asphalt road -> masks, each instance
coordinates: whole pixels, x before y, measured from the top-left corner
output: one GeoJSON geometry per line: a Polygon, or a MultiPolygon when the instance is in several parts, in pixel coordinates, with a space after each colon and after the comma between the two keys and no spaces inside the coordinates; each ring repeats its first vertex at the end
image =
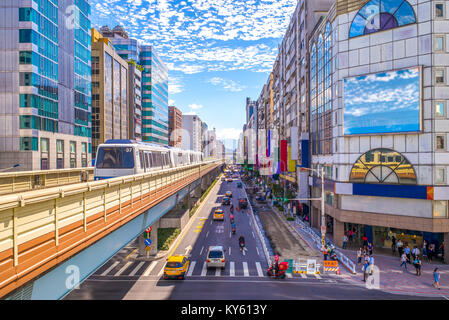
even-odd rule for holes
{"type": "Polygon", "coordinates": [[[190,254],[190,266],[185,280],[163,280],[162,275],[166,260],[142,261],[130,259],[131,252],[136,249],[136,240],[131,243],[112,258],[81,284],[79,289],[72,291],[65,299],[69,300],[92,299],[117,300],[125,299],[148,300],[178,300],[182,299],[193,300],[247,300],[258,299],[263,300],[338,299],[409,299],[413,297],[389,294],[376,290],[368,290],[361,284],[349,283],[335,275],[297,276],[280,280],[271,279],[266,276],[267,263],[260,243],[247,212],[243,213],[234,210],[237,233],[232,235],[229,214],[229,206],[221,206],[221,200],[226,191],[232,191],[234,208],[238,207],[238,198],[243,196],[244,190],[236,187],[238,182],[223,182],[219,181],[211,191],[205,203],[187,225],[186,232],[181,234],[181,241],[177,244],[173,253],[178,254],[190,254]],[[226,270],[214,269],[206,270],[205,263],[208,246],[220,245],[224,247],[226,254],[226,270]],[[225,221],[213,221],[213,210],[218,207],[223,207],[225,214],[225,221]],[[241,234],[245,237],[247,250],[243,254],[239,249],[238,238],[241,234]]]}

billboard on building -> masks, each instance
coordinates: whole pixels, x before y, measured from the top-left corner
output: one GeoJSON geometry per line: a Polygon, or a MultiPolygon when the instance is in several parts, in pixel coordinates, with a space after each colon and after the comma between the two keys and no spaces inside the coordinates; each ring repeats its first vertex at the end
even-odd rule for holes
{"type": "Polygon", "coordinates": [[[422,93],[421,76],[422,72],[420,67],[414,67],[405,69],[353,77],[344,78],[344,135],[363,134],[377,134],[388,133],[417,132],[421,131],[422,126],[421,115],[421,99],[422,93]]]}

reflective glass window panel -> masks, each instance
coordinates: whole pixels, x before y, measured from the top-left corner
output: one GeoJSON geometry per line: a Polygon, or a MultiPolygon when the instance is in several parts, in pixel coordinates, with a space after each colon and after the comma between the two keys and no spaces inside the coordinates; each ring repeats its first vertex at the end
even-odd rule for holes
{"type": "Polygon", "coordinates": [[[435,36],[435,50],[438,51],[444,51],[444,40],[445,36],[444,36],[438,35],[440,36],[435,36]]]}
{"type": "MultiPolygon", "coordinates": [[[[394,16],[398,23],[398,26],[401,26],[411,24],[415,22],[415,14],[413,9],[410,4],[406,1],[403,1],[402,5],[399,8],[395,13],[394,16]]],[[[384,2],[386,1],[381,1],[384,2]]]]}
{"type": "Polygon", "coordinates": [[[436,168],[435,171],[435,183],[444,183],[445,181],[445,171],[447,171],[443,168],[436,168]]]}
{"type": "Polygon", "coordinates": [[[438,218],[447,218],[447,201],[433,201],[433,217],[438,218]]]}
{"type": "Polygon", "coordinates": [[[444,84],[445,80],[443,79],[445,78],[444,75],[444,70],[440,69],[441,70],[436,70],[435,73],[435,80],[437,84],[444,84]]]}
{"type": "Polygon", "coordinates": [[[439,102],[435,102],[435,116],[441,117],[444,116],[445,112],[445,107],[444,102],[440,101],[439,102]]]}
{"type": "Polygon", "coordinates": [[[440,18],[444,17],[444,4],[442,3],[438,3],[436,4],[435,5],[435,17],[440,18]]]}
{"type": "Polygon", "coordinates": [[[436,138],[436,149],[443,150],[445,149],[445,136],[441,135],[437,135],[436,138]]]}
{"type": "Polygon", "coordinates": [[[97,168],[108,169],[108,168],[113,169],[127,168],[130,169],[134,167],[134,157],[133,148],[129,147],[101,147],[98,152],[97,161],[97,165],[96,163],[97,168]]]}

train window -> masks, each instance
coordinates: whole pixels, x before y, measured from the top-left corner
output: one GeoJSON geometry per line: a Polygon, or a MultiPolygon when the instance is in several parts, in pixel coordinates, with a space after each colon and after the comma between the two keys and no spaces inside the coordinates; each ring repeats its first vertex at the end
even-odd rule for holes
{"type": "Polygon", "coordinates": [[[132,147],[101,147],[98,151],[96,167],[100,169],[129,169],[134,168],[134,153],[132,147]]]}
{"type": "Polygon", "coordinates": [[[145,153],[146,163],[146,168],[149,170],[151,167],[150,157],[150,153],[145,152],[147,153],[145,153]]]}
{"type": "Polygon", "coordinates": [[[145,168],[144,153],[143,151],[139,151],[140,166],[143,171],[145,168]]]}
{"type": "Polygon", "coordinates": [[[166,160],[165,155],[163,152],[161,155],[162,166],[165,167],[166,165],[166,160]]]}

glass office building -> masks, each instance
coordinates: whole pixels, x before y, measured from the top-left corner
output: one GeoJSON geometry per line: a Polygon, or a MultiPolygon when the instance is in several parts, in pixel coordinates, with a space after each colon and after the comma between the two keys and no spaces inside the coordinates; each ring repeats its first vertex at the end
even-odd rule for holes
{"type": "Polygon", "coordinates": [[[5,39],[0,44],[0,83],[6,85],[0,87],[0,101],[2,101],[0,111],[0,169],[8,168],[16,164],[21,164],[16,170],[41,170],[88,166],[90,158],[90,33],[90,3],[85,0],[33,0],[31,1],[9,1],[0,7],[0,38],[5,39]]]}
{"type": "Polygon", "coordinates": [[[142,46],[140,53],[140,63],[144,68],[142,75],[142,140],[163,145],[168,145],[169,138],[168,133],[168,72],[167,68],[163,62],[158,56],[152,46],[142,46]]]}

